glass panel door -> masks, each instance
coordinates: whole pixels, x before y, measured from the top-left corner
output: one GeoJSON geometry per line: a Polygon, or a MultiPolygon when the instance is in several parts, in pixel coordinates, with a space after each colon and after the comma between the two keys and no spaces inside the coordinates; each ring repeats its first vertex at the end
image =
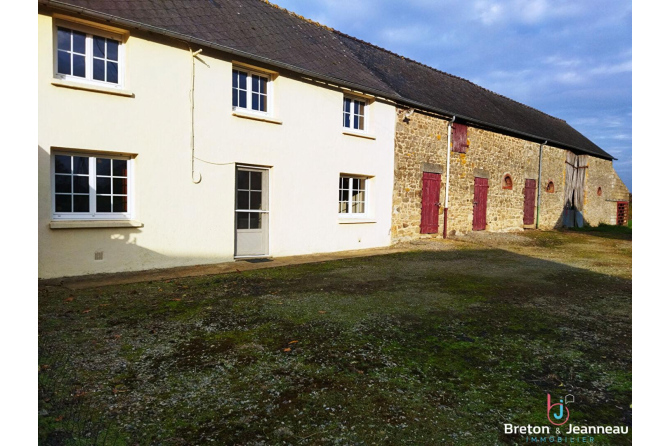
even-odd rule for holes
{"type": "Polygon", "coordinates": [[[236,170],[235,192],[236,202],[235,214],[236,242],[235,256],[242,257],[267,256],[269,252],[268,248],[269,230],[268,188],[268,169],[244,167],[238,166],[236,170]]]}

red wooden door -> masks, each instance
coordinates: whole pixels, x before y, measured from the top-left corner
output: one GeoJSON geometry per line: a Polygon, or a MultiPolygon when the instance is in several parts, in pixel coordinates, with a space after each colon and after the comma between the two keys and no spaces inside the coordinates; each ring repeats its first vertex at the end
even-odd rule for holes
{"type": "Polygon", "coordinates": [[[441,178],[440,174],[423,172],[422,197],[422,206],[420,231],[422,234],[437,233],[438,231],[439,205],[440,207],[439,199],[441,178]]]}
{"type": "Polygon", "coordinates": [[[523,225],[530,225],[534,224],[535,220],[535,208],[536,186],[536,180],[532,179],[525,179],[524,198],[524,208],[523,225]]]}
{"type": "Polygon", "coordinates": [[[488,194],[488,178],[479,178],[475,177],[475,182],[473,207],[473,230],[486,230],[486,225],[487,196],[488,194]]]}

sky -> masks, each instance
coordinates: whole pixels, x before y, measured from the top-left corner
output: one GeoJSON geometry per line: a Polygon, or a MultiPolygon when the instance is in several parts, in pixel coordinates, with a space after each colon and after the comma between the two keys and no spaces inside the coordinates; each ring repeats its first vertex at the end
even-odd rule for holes
{"type": "Polygon", "coordinates": [[[471,81],[483,87],[562,119],[617,159],[613,165],[624,182],[632,192],[632,2],[619,0],[357,0],[271,0],[275,4],[313,20],[427,65],[471,81]]]}

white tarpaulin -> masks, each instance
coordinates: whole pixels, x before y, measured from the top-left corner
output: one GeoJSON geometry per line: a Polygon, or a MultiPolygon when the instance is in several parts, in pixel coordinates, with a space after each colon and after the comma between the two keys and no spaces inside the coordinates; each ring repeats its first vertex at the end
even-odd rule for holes
{"type": "Polygon", "coordinates": [[[583,213],[585,174],[588,163],[588,155],[577,155],[567,150],[566,155],[566,178],[565,189],[564,212],[563,222],[565,226],[572,227],[583,227],[583,213]]]}

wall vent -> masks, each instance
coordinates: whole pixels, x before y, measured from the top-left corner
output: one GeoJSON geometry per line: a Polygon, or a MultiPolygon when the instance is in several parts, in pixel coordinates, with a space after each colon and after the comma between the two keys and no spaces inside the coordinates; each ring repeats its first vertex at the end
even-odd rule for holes
{"type": "Polygon", "coordinates": [[[98,261],[103,260],[103,251],[96,251],[94,254],[94,260],[98,261]]]}

